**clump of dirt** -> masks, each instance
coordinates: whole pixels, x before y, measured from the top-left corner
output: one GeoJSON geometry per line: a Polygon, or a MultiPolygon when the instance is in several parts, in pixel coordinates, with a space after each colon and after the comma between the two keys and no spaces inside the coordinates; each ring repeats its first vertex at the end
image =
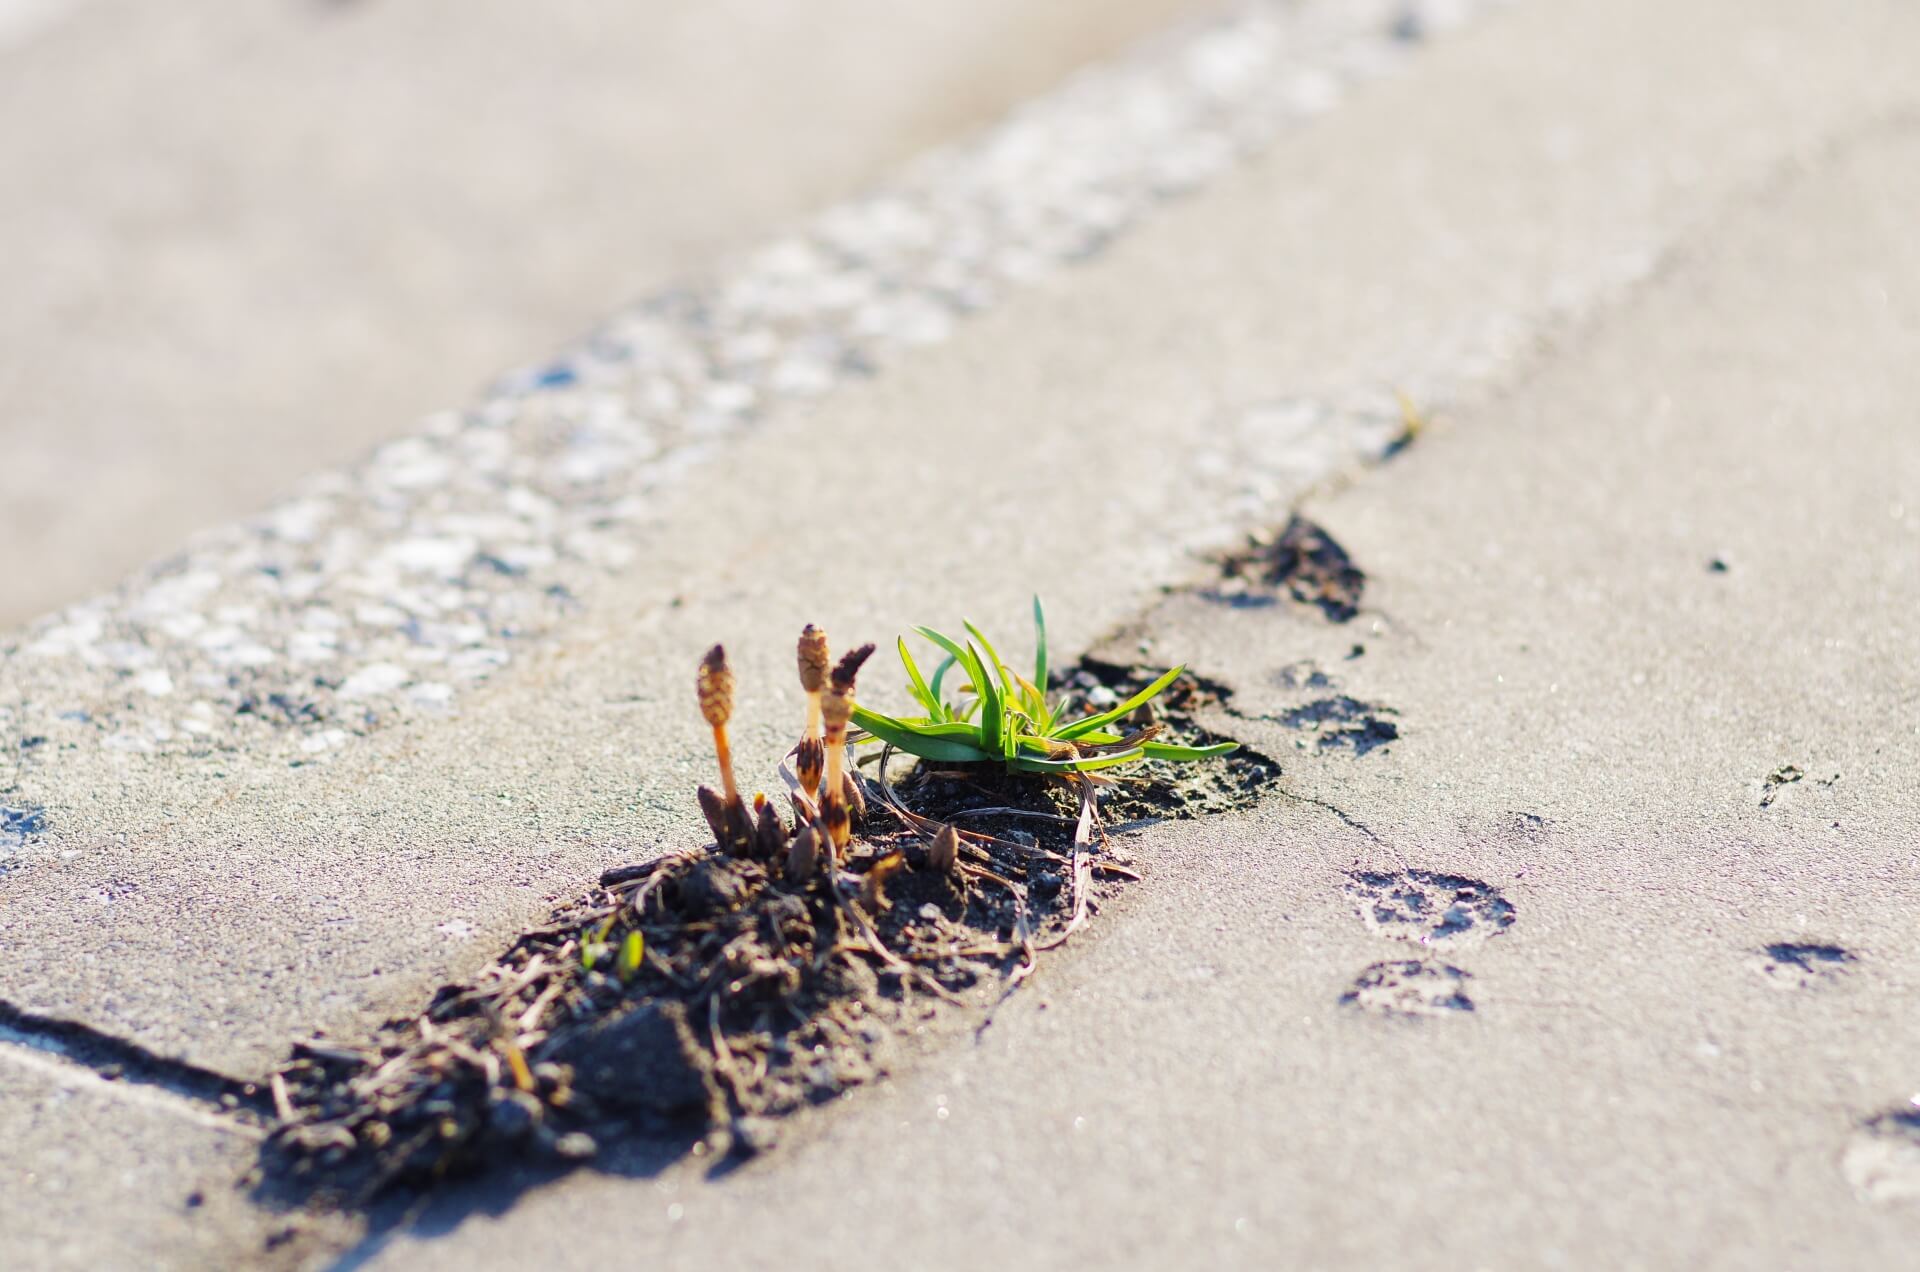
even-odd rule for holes
{"type": "Polygon", "coordinates": [[[1288,711],[1279,717],[1279,722],[1290,728],[1315,733],[1320,750],[1348,749],[1356,755],[1366,755],[1399,739],[1398,724],[1382,717],[1397,714],[1393,709],[1363,702],[1343,694],[1319,699],[1288,711]]]}
{"type": "Polygon", "coordinates": [[[396,1182],[425,1180],[529,1148],[572,1159],[591,1157],[604,1134],[679,1126],[713,1127],[786,1112],[864,1082],[885,1065],[881,1045],[894,1025],[934,1000],[962,1001],[965,992],[1001,979],[1071,917],[1072,901],[1032,883],[1052,854],[1040,847],[968,835],[953,872],[931,870],[924,838],[883,807],[874,809],[850,851],[803,874],[787,860],[732,857],[713,846],[607,872],[597,887],[521,940],[471,984],[444,987],[417,1019],[392,1023],[364,1049],[305,1045],[272,1078],[281,1119],[269,1147],[269,1172],[358,1202],[396,1182]]]}
{"type": "Polygon", "coordinates": [[[1792,942],[1780,942],[1767,945],[1753,956],[1752,964],[1771,986],[1782,989],[1801,989],[1812,988],[1845,975],[1859,959],[1852,951],[1834,944],[1792,942]]]}
{"type": "Polygon", "coordinates": [[[1200,594],[1208,599],[1241,608],[1272,606],[1285,596],[1299,603],[1318,607],[1331,622],[1348,623],[1358,612],[1367,578],[1340,544],[1319,525],[1295,514],[1278,533],[1250,536],[1247,546],[1220,559],[1220,579],[1200,594]]]}
{"type": "Polygon", "coordinates": [[[1396,1016],[1436,1016],[1476,1009],[1464,989],[1470,974],[1454,966],[1423,959],[1378,962],[1367,968],[1339,1000],[1342,1005],[1373,1013],[1396,1016]]]}
{"type": "Polygon", "coordinates": [[[43,833],[47,827],[47,819],[43,810],[33,806],[16,807],[0,806],[0,835],[14,836],[17,846],[23,846],[28,838],[43,833]]]}
{"type": "Polygon", "coordinates": [[[1515,922],[1515,909],[1498,888],[1483,881],[1454,874],[1415,868],[1395,871],[1350,871],[1346,888],[1366,925],[1381,935],[1436,948],[1459,948],[1477,944],[1503,932],[1515,922]]]}
{"type": "MultiPolygon", "coordinates": [[[[956,1009],[982,1016],[1033,969],[1037,954],[1066,940],[1133,871],[1103,832],[1076,846],[1081,796],[1071,785],[982,765],[903,764],[876,753],[862,766],[866,813],[848,849],[801,861],[789,829],[733,855],[714,845],[607,871],[596,887],[520,940],[470,984],[444,986],[415,1018],[392,1022],[363,1047],[305,1043],[270,1079],[279,1120],[263,1152],[263,1188],[279,1196],[321,1194],[358,1205],[395,1183],[423,1182],[533,1150],[565,1161],[591,1158],[606,1139],[644,1130],[727,1131],[735,1152],[755,1153],[774,1142],[778,1116],[833,1097],[886,1071],[896,1040],[921,1020],[956,1009]],[[940,825],[957,829],[950,862],[930,832],[940,825]]],[[[1198,816],[1245,804],[1280,772],[1267,758],[1244,752],[1198,765],[1141,764],[1141,774],[1104,786],[1099,805],[1106,826],[1148,818],[1198,816]]],[[[1108,668],[1064,676],[1070,710],[1092,710],[1147,683],[1131,670],[1108,668]]],[[[1161,698],[1167,737],[1193,744],[1220,740],[1190,719],[1210,693],[1198,677],[1185,677],[1161,698]]]]}
{"type": "Polygon", "coordinates": [[[1771,807],[1785,787],[1801,781],[1805,776],[1804,771],[1797,766],[1788,764],[1780,767],[1768,774],[1763,781],[1762,794],[1759,805],[1762,809],[1771,807]]]}
{"type": "MultiPolygon", "coordinates": [[[[1279,762],[1241,742],[1238,750],[1222,758],[1199,764],[1177,764],[1151,761],[1119,771],[1115,786],[1102,795],[1102,806],[1110,821],[1121,822],[1163,817],[1188,818],[1207,816],[1247,807],[1283,775],[1279,762]]],[[[1157,719],[1167,726],[1167,740],[1200,747],[1233,739],[1199,725],[1193,717],[1206,708],[1219,707],[1231,712],[1232,689],[1188,671],[1174,681],[1153,703],[1157,719]]],[[[1087,660],[1065,682],[1074,702],[1092,710],[1108,709],[1150,684],[1158,675],[1151,669],[1087,660]]]]}
{"type": "Polygon", "coordinates": [[[1910,1107],[1897,1107],[1867,1119],[1856,1128],[1841,1159],[1841,1168],[1848,1181],[1865,1200],[1880,1203],[1909,1203],[1920,1198],[1920,1111],[1910,1107]]]}

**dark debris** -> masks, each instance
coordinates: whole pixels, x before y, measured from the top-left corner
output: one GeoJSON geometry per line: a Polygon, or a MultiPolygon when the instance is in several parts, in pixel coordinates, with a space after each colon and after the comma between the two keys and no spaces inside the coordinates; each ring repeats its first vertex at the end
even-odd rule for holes
{"type": "Polygon", "coordinates": [[[1367,577],[1352,561],[1343,547],[1319,525],[1295,514],[1276,535],[1251,537],[1246,547],[1221,559],[1219,581],[1199,592],[1205,599],[1239,608],[1275,606],[1284,598],[1319,608],[1330,622],[1346,623],[1358,613],[1367,577]]]}
{"type": "MultiPolygon", "coordinates": [[[[415,1018],[395,1021],[362,1045],[302,1044],[274,1076],[284,1114],[262,1152],[261,1194],[288,1202],[317,1195],[361,1206],[395,1184],[419,1184],[530,1152],[560,1163],[589,1159],[601,1141],[633,1134],[722,1135],[741,1156],[771,1148],[780,1115],[836,1096],[885,1072],[896,1038],[954,1006],[980,1014],[1030,967],[1035,951],[1070,932],[1078,900],[1092,910],[1132,872],[1098,845],[1077,883],[1070,850],[1077,797],[1068,786],[980,765],[890,765],[892,789],[908,810],[964,831],[956,872],[931,870],[924,835],[893,813],[872,776],[866,778],[868,815],[838,868],[787,879],[785,853],[757,859],[725,855],[714,845],[605,871],[600,885],[518,940],[472,983],[444,986],[415,1018]],[[619,957],[634,933],[644,952],[623,977],[619,957]],[[906,865],[873,890],[869,873],[899,857],[906,865]]],[[[1267,758],[1246,751],[1198,766],[1150,765],[1104,791],[1101,812],[1108,826],[1145,818],[1199,816],[1248,803],[1280,770],[1267,758]]],[[[1206,682],[1188,676],[1162,696],[1170,736],[1190,742],[1218,740],[1193,724],[1189,713],[1209,701],[1206,682]]],[[[1143,673],[1110,668],[1066,673],[1076,698],[1130,692],[1143,673]]]]}
{"type": "Polygon", "coordinates": [[[1766,808],[1771,807],[1784,787],[1801,781],[1805,775],[1799,767],[1792,765],[1784,765],[1768,774],[1764,780],[1759,807],[1766,808]]]}

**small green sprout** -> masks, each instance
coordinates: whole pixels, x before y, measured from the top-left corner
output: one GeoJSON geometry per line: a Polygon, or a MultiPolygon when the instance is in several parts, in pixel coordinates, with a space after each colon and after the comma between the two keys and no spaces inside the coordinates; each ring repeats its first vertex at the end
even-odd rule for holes
{"type": "Polygon", "coordinates": [[[582,934],[580,953],[580,960],[583,971],[592,971],[599,959],[608,952],[610,933],[617,917],[611,915],[590,935],[582,934]]]}
{"type": "Polygon", "coordinates": [[[911,694],[925,714],[901,719],[854,705],[851,720],[874,738],[924,759],[947,762],[998,762],[1011,771],[1060,774],[1082,773],[1150,759],[1186,762],[1224,756],[1237,748],[1233,742],[1191,747],[1156,741],[1159,725],[1126,726],[1127,717],[1170,687],[1185,669],[1178,665],[1111,709],[1081,716],[1063,712],[1063,701],[1047,697],[1048,655],[1044,610],[1034,598],[1035,656],[1032,680],[1006,666],[982,631],[969,622],[964,625],[971,639],[963,644],[925,626],[913,630],[946,654],[930,681],[924,677],[903,636],[896,643],[911,694]],[[957,666],[966,678],[959,701],[948,702],[941,693],[946,676],[957,666]]]}
{"type": "Polygon", "coordinates": [[[644,952],[644,937],[639,930],[629,930],[622,941],[616,959],[616,973],[623,984],[630,983],[639,972],[644,952]]]}

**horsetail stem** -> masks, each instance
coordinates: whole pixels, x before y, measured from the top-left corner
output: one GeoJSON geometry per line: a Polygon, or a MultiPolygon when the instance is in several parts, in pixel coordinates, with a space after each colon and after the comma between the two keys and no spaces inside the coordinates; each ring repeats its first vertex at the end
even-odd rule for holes
{"type": "Polygon", "coordinates": [[[810,623],[804,627],[797,643],[797,664],[800,683],[807,697],[807,712],[803,738],[818,738],[821,732],[821,695],[828,682],[830,653],[826,633],[819,627],[810,623]]]}
{"type": "Polygon", "coordinates": [[[741,802],[734,774],[727,726],[732,713],[735,682],[722,645],[716,644],[704,657],[696,674],[696,691],[702,715],[711,728],[726,802],[730,806],[741,802]]]}
{"type": "Polygon", "coordinates": [[[835,847],[844,848],[851,838],[851,822],[848,807],[845,749],[846,730],[853,712],[855,680],[861,666],[876,648],[870,643],[847,653],[833,669],[821,703],[825,735],[826,766],[822,804],[825,818],[835,847]]]}
{"type": "Polygon", "coordinates": [[[829,647],[825,631],[811,622],[803,628],[796,646],[799,679],[806,698],[806,713],[802,736],[796,754],[796,775],[809,800],[818,798],[824,760],[821,698],[829,677],[829,647]]]}
{"type": "Polygon", "coordinates": [[[797,779],[809,799],[817,799],[825,761],[824,743],[819,736],[803,738],[796,748],[795,761],[797,779]]]}
{"type": "Polygon", "coordinates": [[[843,849],[851,840],[851,816],[844,790],[827,789],[823,795],[821,802],[821,815],[829,838],[833,846],[843,849]]]}
{"type": "Polygon", "coordinates": [[[729,831],[727,808],[721,796],[710,787],[703,784],[696,791],[697,801],[718,845],[725,847],[731,837],[729,831]]]}

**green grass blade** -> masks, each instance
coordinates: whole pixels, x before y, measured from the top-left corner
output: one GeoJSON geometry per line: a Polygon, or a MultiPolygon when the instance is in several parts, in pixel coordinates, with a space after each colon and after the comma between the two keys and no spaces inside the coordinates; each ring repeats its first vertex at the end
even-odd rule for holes
{"type": "Polygon", "coordinates": [[[929,725],[915,725],[855,705],[852,720],[861,728],[897,748],[925,759],[953,762],[991,761],[997,758],[997,746],[990,750],[982,745],[978,731],[971,726],[950,723],[929,725]]]}
{"type": "Polygon", "coordinates": [[[1006,755],[1004,738],[1010,731],[1006,729],[1006,710],[1001,691],[993,676],[987,673],[976,651],[969,645],[966,649],[965,663],[973,680],[980,703],[980,726],[983,744],[991,751],[1006,755]]]}
{"type": "MultiPolygon", "coordinates": [[[[856,707],[854,724],[859,725],[860,714],[864,712],[868,719],[877,719],[894,728],[907,730],[918,736],[935,739],[961,740],[978,749],[982,746],[979,726],[957,721],[935,722],[923,719],[909,719],[891,716],[856,707]]],[[[865,737],[856,740],[873,740],[865,737]]]]}
{"type": "Polygon", "coordinates": [[[1044,773],[1082,772],[1118,766],[1141,759],[1144,755],[1144,748],[1136,747],[1125,751],[1067,760],[1044,760],[1021,756],[1008,760],[1009,767],[1021,771],[1044,773]]]}
{"type": "Polygon", "coordinates": [[[1036,594],[1033,598],[1033,614],[1035,630],[1035,667],[1033,682],[1038,688],[1043,697],[1048,685],[1049,665],[1046,625],[1044,611],[1039,598],[1036,594]]]}
{"type": "Polygon", "coordinates": [[[1123,738],[1120,734],[1107,730],[1095,730],[1080,734],[1072,740],[1077,743],[1091,745],[1110,745],[1122,742],[1123,738]]]}
{"type": "Polygon", "coordinates": [[[935,698],[939,700],[942,690],[942,683],[948,670],[956,664],[957,660],[953,654],[947,654],[937,668],[931,682],[931,691],[935,698]]]}
{"type": "Polygon", "coordinates": [[[965,628],[978,644],[995,671],[1005,693],[1011,697],[1017,692],[1009,669],[1000,658],[997,652],[983,632],[970,622],[963,622],[965,628]]]}
{"type": "Polygon", "coordinates": [[[991,757],[1001,752],[1003,704],[993,678],[987,675],[977,652],[970,646],[962,647],[945,635],[925,626],[917,626],[914,630],[956,658],[967,673],[980,704],[982,740],[991,757]]]}
{"type": "Polygon", "coordinates": [[[945,719],[945,710],[939,700],[929,688],[903,637],[897,639],[898,654],[909,677],[912,693],[925,709],[930,720],[937,723],[945,719]]]}
{"type": "Polygon", "coordinates": [[[1184,670],[1184,664],[1171,669],[1147,687],[1108,711],[1075,721],[1056,732],[1054,736],[1066,741],[1077,738],[1092,730],[1100,729],[1116,720],[1120,719],[1165,690],[1184,670]]]}
{"type": "MultiPolygon", "coordinates": [[[[957,662],[971,674],[969,667],[969,658],[965,650],[955,641],[943,634],[925,626],[917,626],[912,630],[946,652],[951,662],[957,662]]],[[[946,666],[944,664],[935,677],[936,686],[945,673],[946,666]]]]}
{"type": "Polygon", "coordinates": [[[1223,742],[1201,747],[1195,747],[1172,744],[1148,742],[1141,747],[1147,758],[1160,759],[1179,762],[1196,761],[1224,756],[1240,748],[1237,742],[1223,742]]]}
{"type": "Polygon", "coordinates": [[[1046,732],[1051,723],[1044,696],[1033,683],[1015,672],[1014,678],[1018,684],[1020,700],[1037,731],[1046,732]]]}
{"type": "Polygon", "coordinates": [[[639,930],[628,930],[617,952],[616,967],[619,978],[623,984],[630,982],[639,972],[644,952],[644,937],[639,930]]]}

